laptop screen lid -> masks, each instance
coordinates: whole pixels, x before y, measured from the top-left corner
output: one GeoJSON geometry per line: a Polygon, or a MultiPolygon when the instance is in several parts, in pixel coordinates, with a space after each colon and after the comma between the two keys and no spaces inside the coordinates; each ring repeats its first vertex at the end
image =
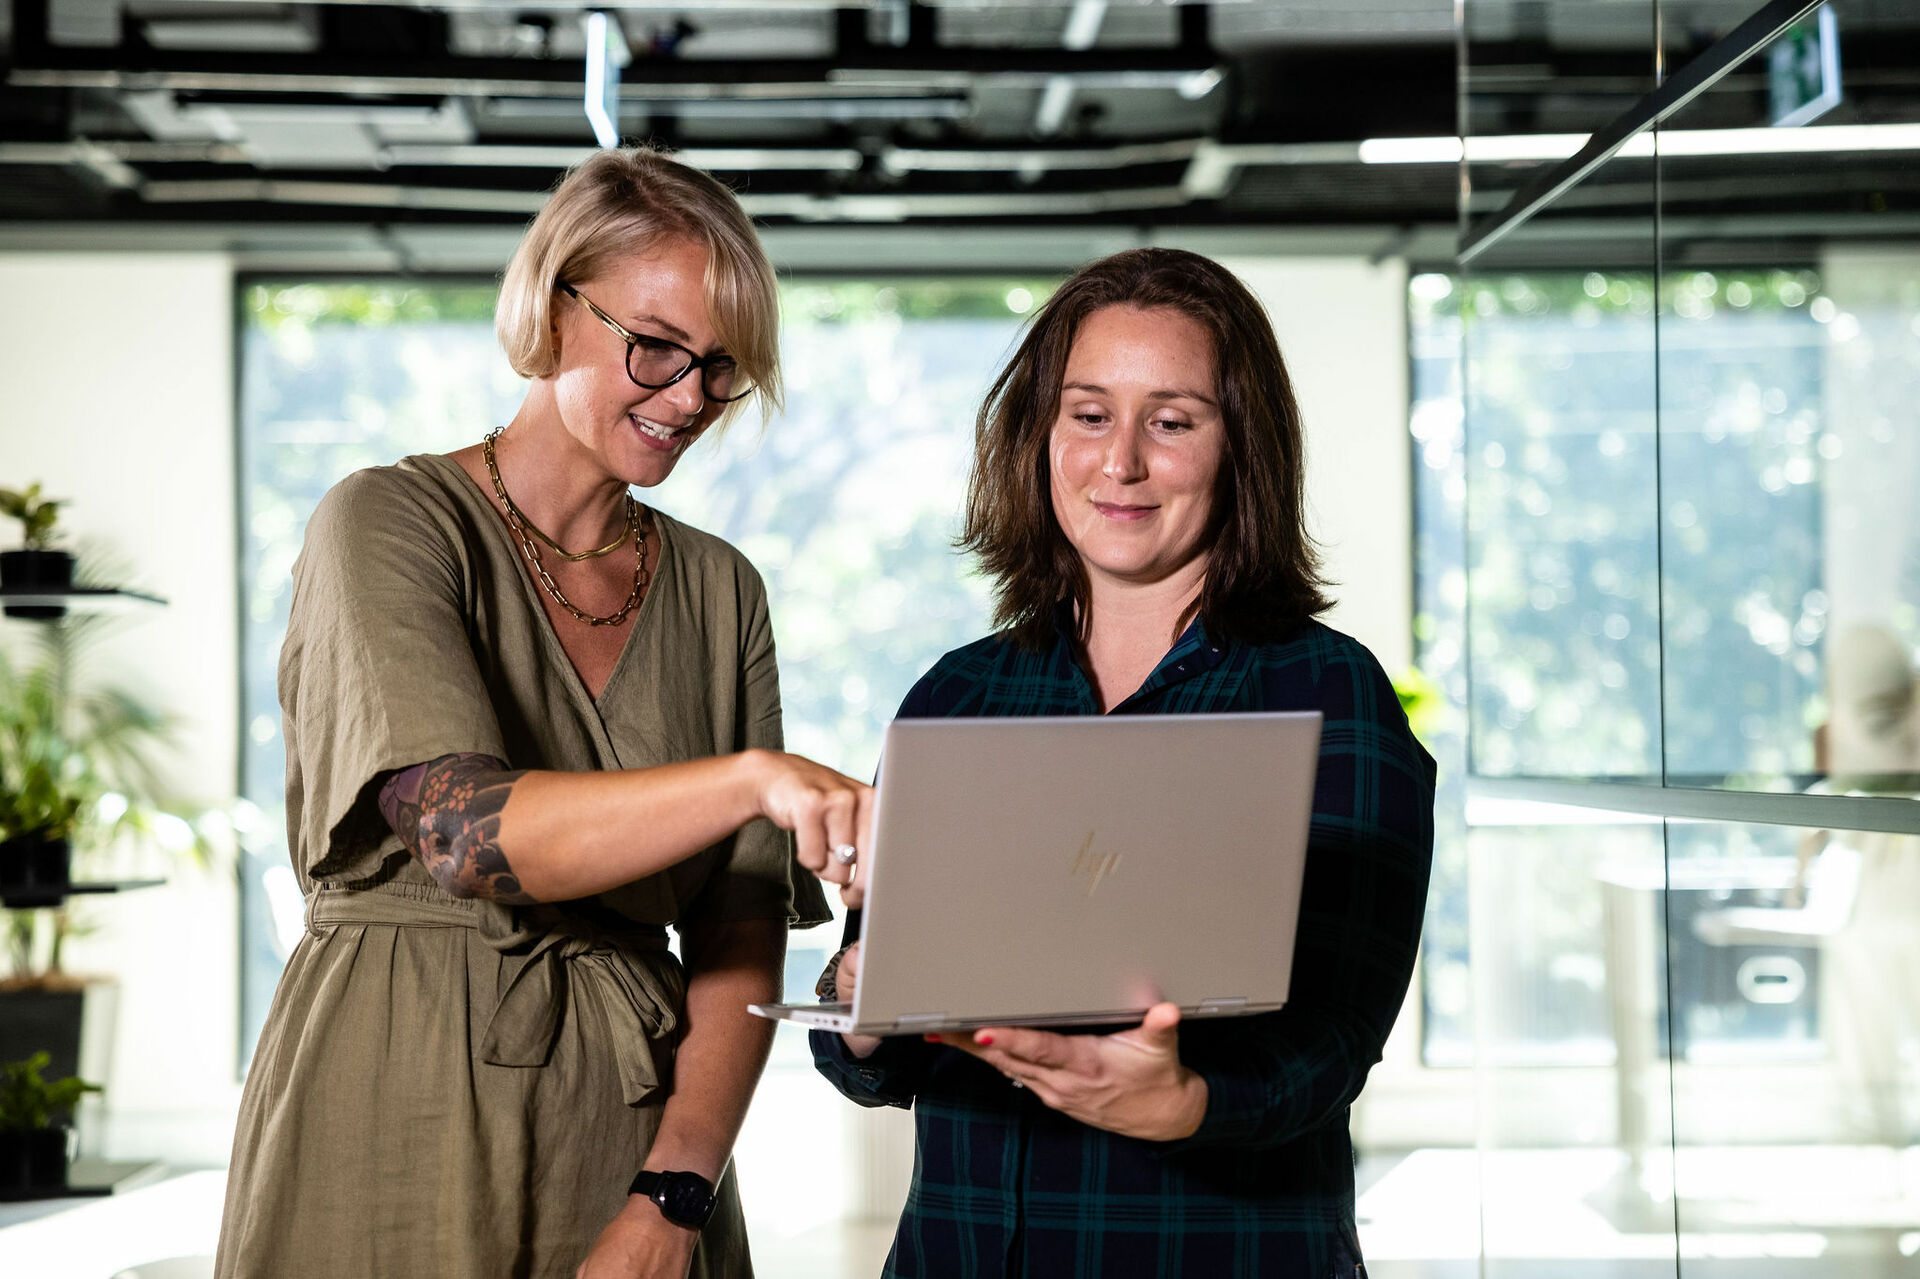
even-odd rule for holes
{"type": "Polygon", "coordinates": [[[1318,711],[1213,715],[897,720],[886,731],[862,925],[863,958],[850,1027],[868,1034],[1002,1024],[1071,1025],[1134,1020],[1155,1001],[1170,1000],[1195,1016],[1270,1011],[1287,998],[1321,723],[1318,711]]]}

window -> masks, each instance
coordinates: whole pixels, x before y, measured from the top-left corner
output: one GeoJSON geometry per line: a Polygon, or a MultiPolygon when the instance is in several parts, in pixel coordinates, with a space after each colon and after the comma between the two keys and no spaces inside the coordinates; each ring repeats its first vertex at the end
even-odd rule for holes
{"type": "MultiPolygon", "coordinates": [[[[1846,99],[1804,129],[1770,129],[1765,74],[1805,45],[1750,4],[1702,24],[1657,0],[1642,9],[1656,42],[1617,84],[1647,95],[1622,114],[1595,103],[1593,152],[1560,167],[1469,163],[1463,277],[1429,280],[1435,314],[1457,315],[1463,354],[1460,429],[1442,409],[1427,416],[1423,520],[1447,521],[1431,611],[1427,653],[1466,709],[1464,832],[1484,1274],[1525,1276],[1579,1259],[1598,1269],[1648,1264],[1686,1276],[1773,1257],[1796,1274],[1838,1274],[1864,1255],[1914,1254],[1905,1193],[1883,1169],[1910,1156],[1916,1109],[1915,923],[1920,740],[1917,673],[1914,376],[1920,365],[1920,262],[1909,228],[1877,218],[1896,160],[1852,155],[1837,127],[1905,124],[1910,104],[1879,105],[1867,87],[1908,56],[1876,38],[1873,6],[1838,0],[1829,6],[1847,40],[1846,99]],[[1699,45],[1685,52],[1661,35],[1684,27],[1699,45]]],[[[1508,7],[1469,1],[1464,11],[1463,112],[1475,136],[1514,130],[1501,73],[1508,7]]]]}
{"type": "MultiPolygon", "coordinates": [[[[786,284],[782,293],[787,408],[764,433],[750,413],[720,439],[698,445],[649,501],[740,546],[766,576],[771,594],[790,747],[858,775],[872,774],[881,729],[911,682],[937,655],[986,631],[986,592],[949,546],[971,449],[972,413],[1025,315],[1050,286],[1040,281],[952,279],[878,282],[813,280],[786,284]]],[[[270,818],[258,824],[268,836],[246,852],[244,1040],[250,1051],[284,958],[301,929],[299,895],[282,840],[284,752],[279,733],[275,669],[304,522],[322,493],[349,472],[416,452],[451,451],[510,418],[523,392],[493,344],[493,285],[479,282],[262,282],[242,287],[241,447],[244,538],[245,792],[270,818]]],[[[790,968],[798,985],[809,985],[829,947],[814,957],[795,951],[790,968]]],[[[824,929],[796,935],[796,946],[825,946],[824,929]]]]}
{"type": "Polygon", "coordinates": [[[284,747],[280,732],[276,666],[290,602],[292,565],[300,550],[306,520],[321,496],[345,474],[411,453],[446,451],[470,442],[489,425],[509,420],[521,389],[491,340],[494,286],[483,282],[402,283],[377,281],[254,282],[241,285],[239,450],[241,517],[242,795],[263,814],[249,825],[242,852],[242,1061],[249,1060],[280,971],[303,927],[303,903],[284,842],[284,747]]]}
{"type": "MultiPolygon", "coordinates": [[[[1851,378],[1850,348],[1899,328],[1897,310],[1840,309],[1815,267],[1670,271],[1661,281],[1638,272],[1518,270],[1479,277],[1417,274],[1411,282],[1420,665],[1458,707],[1467,703],[1472,658],[1471,715],[1441,722],[1436,747],[1443,757],[1440,839],[1426,947],[1427,1060],[1434,1065],[1467,1061],[1466,722],[1473,723],[1473,771],[1479,775],[1648,780],[1679,786],[1798,789],[1813,782],[1830,709],[1825,676],[1834,606],[1830,552],[1844,524],[1856,527],[1889,499],[1843,510],[1833,501],[1849,455],[1867,455],[1848,491],[1883,495],[1901,469],[1870,423],[1831,420],[1834,373],[1851,378]],[[1473,455],[1464,452],[1460,351],[1463,310],[1472,319],[1473,455]],[[1653,384],[1655,308],[1660,316],[1658,391],[1653,384]]],[[[1600,870],[1571,871],[1582,837],[1619,847],[1620,830],[1602,827],[1556,843],[1553,860],[1495,896],[1529,901],[1529,924],[1497,971],[1525,972],[1526,992],[1493,996],[1532,1007],[1541,1059],[1610,1060],[1596,910],[1584,883],[1600,870]]],[[[1708,956],[1689,928],[1673,938],[1675,1036],[1689,1053],[1724,1033],[1785,1039],[1814,1034],[1810,1022],[1720,1000],[1705,988],[1708,956]]],[[[1778,906],[1792,873],[1760,873],[1739,893],[1747,905],[1778,906]]],[[[1754,827],[1744,853],[1792,866],[1794,840],[1754,827]]],[[[1483,804],[1488,840],[1543,838],[1483,804]]],[[[1674,859],[1699,857],[1700,831],[1679,828],[1674,859]]],[[[1525,855],[1489,859],[1524,877],[1525,855]]],[[[1895,630],[1912,619],[1896,607],[1888,616],[1895,630]]]]}

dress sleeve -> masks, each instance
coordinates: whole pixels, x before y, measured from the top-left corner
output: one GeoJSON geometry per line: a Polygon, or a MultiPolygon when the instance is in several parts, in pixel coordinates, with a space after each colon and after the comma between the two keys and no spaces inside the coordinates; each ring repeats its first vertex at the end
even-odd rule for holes
{"type": "Polygon", "coordinates": [[[452,525],[434,514],[404,474],[384,468],[352,474],[324,496],[307,524],[303,549],[294,567],[290,618],[278,668],[287,758],[288,822],[295,864],[314,880],[356,881],[375,875],[389,856],[405,851],[377,809],[377,787],[385,774],[447,754],[468,752],[506,758],[497,716],[473,656],[464,602],[467,579],[465,551],[452,525]]]}
{"type": "MultiPolygon", "coordinates": [[[[762,817],[741,828],[704,882],[687,917],[715,921],[784,918],[792,928],[806,929],[831,920],[832,914],[818,879],[797,863],[790,834],[762,817]]],[[[735,750],[784,748],[777,659],[764,586],[758,574],[742,559],[737,566],[737,589],[741,594],[741,642],[738,667],[741,686],[735,750]]]]}
{"type": "Polygon", "coordinates": [[[1432,855],[1434,761],[1412,736],[1388,678],[1364,648],[1352,643],[1351,651],[1324,664],[1316,696],[1325,716],[1289,1003],[1279,1012],[1182,1028],[1182,1059],[1206,1080],[1208,1107],[1198,1132],[1169,1149],[1278,1145],[1329,1123],[1342,1122],[1381,1053],[1407,992],[1419,945],[1432,855]]]}

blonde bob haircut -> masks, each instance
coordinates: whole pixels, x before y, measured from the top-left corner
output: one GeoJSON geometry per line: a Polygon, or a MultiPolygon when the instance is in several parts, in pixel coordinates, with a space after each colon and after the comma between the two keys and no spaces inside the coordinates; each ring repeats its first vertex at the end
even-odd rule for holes
{"type": "Polygon", "coordinates": [[[756,387],[764,416],[780,405],[781,391],[778,354],[778,298],[774,272],[747,216],[732,192],[710,175],[649,147],[599,151],[568,171],[530,225],[505,272],[496,309],[496,335],[514,371],[529,380],[551,375],[560,363],[554,306],[572,302],[558,288],[563,283],[578,285],[595,277],[617,258],[648,249],[664,238],[683,237],[706,250],[705,290],[710,319],[720,343],[756,387]]]}

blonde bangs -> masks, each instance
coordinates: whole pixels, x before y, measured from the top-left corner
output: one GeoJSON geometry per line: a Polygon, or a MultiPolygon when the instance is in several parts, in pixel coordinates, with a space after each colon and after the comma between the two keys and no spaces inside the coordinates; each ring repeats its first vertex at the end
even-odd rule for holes
{"type": "MultiPolygon", "coordinates": [[[[730,354],[755,387],[763,425],[784,405],[778,337],[779,305],[777,283],[770,263],[759,249],[757,238],[748,240],[749,248],[720,235],[711,227],[702,229],[708,255],[705,284],[710,319],[721,348],[730,354]]],[[[716,426],[729,424],[742,406],[732,405],[716,426]]]]}

